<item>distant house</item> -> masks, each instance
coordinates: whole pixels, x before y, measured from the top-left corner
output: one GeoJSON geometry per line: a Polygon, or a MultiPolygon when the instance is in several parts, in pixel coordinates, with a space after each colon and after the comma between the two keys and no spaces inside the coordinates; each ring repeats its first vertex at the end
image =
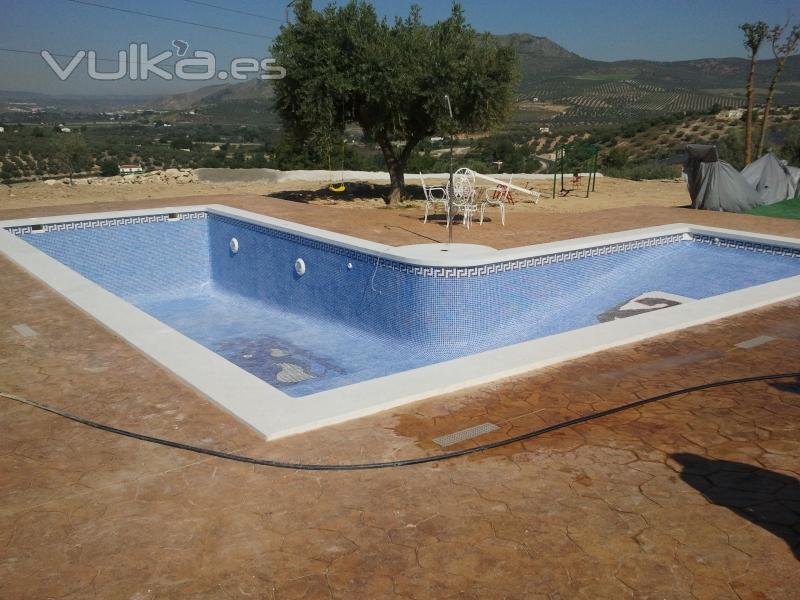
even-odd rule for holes
{"type": "Polygon", "coordinates": [[[71,131],[71,129],[67,127],[61,127],[60,130],[60,132],[65,133],[70,133],[71,131]]]}
{"type": "Polygon", "coordinates": [[[539,133],[542,134],[550,134],[551,132],[549,127],[540,127],[539,129],[539,133]]]}
{"type": "Polygon", "coordinates": [[[120,174],[124,175],[127,174],[132,174],[143,173],[143,169],[140,165],[132,164],[124,164],[120,166],[120,174]]]}
{"type": "Polygon", "coordinates": [[[4,127],[0,127],[0,133],[4,133],[5,130],[4,127]]]}
{"type": "Polygon", "coordinates": [[[742,108],[737,108],[735,109],[730,109],[721,111],[715,116],[719,120],[723,120],[736,121],[742,119],[746,110],[742,108]]]}

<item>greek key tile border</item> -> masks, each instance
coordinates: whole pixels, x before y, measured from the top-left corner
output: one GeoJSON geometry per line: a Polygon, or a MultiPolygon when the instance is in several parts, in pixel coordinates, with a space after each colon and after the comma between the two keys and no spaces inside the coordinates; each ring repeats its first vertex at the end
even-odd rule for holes
{"type": "Polygon", "coordinates": [[[693,235],[693,241],[704,244],[749,251],[759,253],[793,257],[800,258],[800,248],[792,248],[761,243],[738,240],[725,239],[707,235],[693,235]]]}
{"type": "MultiPolygon", "coordinates": [[[[191,220],[210,219],[311,248],[320,250],[361,262],[376,263],[380,267],[417,276],[443,278],[457,278],[483,276],[558,263],[568,262],[584,258],[608,255],[676,243],[687,239],[684,232],[575,250],[469,267],[439,267],[410,264],[393,260],[379,259],[372,254],[351,249],[284,231],[226,216],[200,211],[175,213],[177,218],[170,218],[168,214],[149,215],[78,221],[43,225],[42,229],[33,230],[33,226],[29,225],[7,228],[10,233],[20,236],[36,233],[162,222],[173,220],[191,220]]],[[[698,243],[761,253],[800,258],[800,249],[753,242],[720,238],[708,235],[691,234],[691,241],[698,243]]]]}
{"type": "Polygon", "coordinates": [[[11,234],[18,236],[50,232],[98,228],[179,220],[195,220],[206,219],[209,215],[204,211],[175,213],[175,218],[169,218],[171,213],[102,219],[75,221],[42,225],[41,229],[33,229],[33,225],[29,225],[6,228],[11,234]]]}
{"type": "Polygon", "coordinates": [[[482,276],[557,263],[567,262],[587,257],[609,255],[638,249],[675,243],[683,239],[684,233],[673,234],[558,253],[468,267],[440,267],[417,265],[375,257],[371,254],[304,237],[293,233],[283,231],[221,215],[211,214],[210,219],[236,226],[308,247],[339,255],[353,260],[371,263],[378,262],[380,267],[418,276],[444,278],[456,278],[482,276]]]}

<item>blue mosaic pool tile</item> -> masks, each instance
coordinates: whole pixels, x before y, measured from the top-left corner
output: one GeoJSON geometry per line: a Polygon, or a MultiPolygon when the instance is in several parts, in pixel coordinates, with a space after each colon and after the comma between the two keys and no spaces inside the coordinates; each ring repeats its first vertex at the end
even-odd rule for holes
{"type": "Polygon", "coordinates": [[[204,211],[135,216],[88,220],[77,220],[60,223],[36,225],[26,225],[5,228],[11,233],[18,236],[36,233],[73,230],[78,229],[91,229],[148,223],[166,222],[177,220],[189,220],[206,219],[209,214],[204,211]]]}
{"type": "Polygon", "coordinates": [[[39,234],[24,226],[12,232],[102,286],[291,395],[301,395],[598,323],[597,316],[643,293],[658,291],[699,299],[800,274],[800,249],[695,235],[674,234],[468,267],[435,267],[390,260],[265,226],[211,213],[181,213],[177,221],[164,215],[101,220],[48,226],[39,234]],[[288,349],[293,359],[275,360],[262,354],[266,346],[288,349]],[[299,257],[306,263],[305,275],[297,275],[294,265],[299,257]],[[238,240],[238,253],[230,251],[231,238],[238,240]]]}
{"type": "Polygon", "coordinates": [[[83,222],[72,222],[47,226],[44,232],[17,233],[27,242],[120,297],[129,299],[142,295],[173,294],[180,290],[210,284],[210,263],[208,249],[208,227],[206,213],[181,213],[182,218],[168,219],[166,214],[152,217],[131,217],[83,222]]]}
{"type": "Polygon", "coordinates": [[[705,235],[694,235],[692,238],[694,242],[720,247],[729,248],[759,253],[795,257],[800,257],[800,248],[792,248],[762,243],[739,240],[734,240],[705,235]]]}

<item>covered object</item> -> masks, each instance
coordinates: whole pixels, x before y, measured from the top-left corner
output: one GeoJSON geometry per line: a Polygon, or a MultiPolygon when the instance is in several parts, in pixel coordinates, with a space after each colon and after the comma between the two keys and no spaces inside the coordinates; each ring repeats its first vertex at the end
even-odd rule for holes
{"type": "Polygon", "coordinates": [[[796,192],[796,183],[792,174],[784,161],[780,161],[773,153],[767,153],[743,169],[741,173],[746,180],[758,193],[763,204],[767,205],[776,203],[794,197],[796,192]]]}
{"type": "Polygon", "coordinates": [[[791,181],[794,188],[794,197],[800,197],[800,167],[788,166],[787,165],[787,169],[791,178],[791,181]]]}
{"type": "Polygon", "coordinates": [[[732,165],[719,159],[717,147],[710,145],[689,144],[687,148],[687,159],[684,166],[693,207],[699,209],[738,212],[744,212],[764,203],[756,191],[732,165]]]}

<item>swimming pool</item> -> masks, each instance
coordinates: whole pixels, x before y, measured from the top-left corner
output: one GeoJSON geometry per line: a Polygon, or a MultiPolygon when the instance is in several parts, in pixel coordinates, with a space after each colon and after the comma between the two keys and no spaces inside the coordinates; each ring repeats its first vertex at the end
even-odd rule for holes
{"type": "Polygon", "coordinates": [[[796,240],[678,224],[502,251],[485,247],[428,245],[395,248],[216,205],[4,222],[0,250],[209,397],[270,437],[277,437],[541,366],[800,295],[800,243],[796,240]]]}

